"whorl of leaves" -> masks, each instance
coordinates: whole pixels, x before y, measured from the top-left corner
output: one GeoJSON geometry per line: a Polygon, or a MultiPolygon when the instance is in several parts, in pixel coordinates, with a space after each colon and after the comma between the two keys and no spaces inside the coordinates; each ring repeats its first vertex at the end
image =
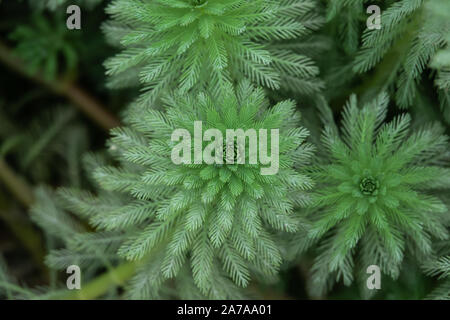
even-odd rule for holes
{"type": "Polygon", "coordinates": [[[309,239],[322,239],[319,248],[320,252],[313,267],[313,279],[318,291],[325,290],[334,280],[342,278],[345,284],[350,284],[353,280],[353,270],[356,263],[359,270],[364,270],[370,265],[378,265],[384,273],[396,278],[399,274],[401,264],[406,253],[419,260],[430,255],[432,251],[432,239],[448,239],[447,222],[448,207],[433,192],[437,190],[447,190],[450,186],[450,172],[448,168],[440,167],[438,163],[448,149],[448,139],[437,124],[412,131],[410,125],[411,117],[406,114],[394,118],[391,122],[383,123],[387,113],[388,98],[386,94],[382,94],[359,110],[355,96],[351,97],[343,113],[342,127],[339,131],[333,122],[328,123],[323,133],[322,144],[325,152],[323,164],[314,167],[312,176],[318,183],[315,194],[314,210],[312,227],[309,231],[309,239]]]}
{"type": "Polygon", "coordinates": [[[138,102],[147,105],[153,102],[164,90],[178,88],[184,91],[203,88],[206,84],[217,92],[225,88],[227,84],[243,78],[250,79],[253,83],[272,89],[282,88],[305,94],[316,93],[321,87],[321,82],[316,79],[319,71],[310,58],[296,52],[295,46],[283,44],[285,40],[299,39],[321,25],[321,20],[315,13],[315,2],[308,0],[283,0],[279,1],[263,0],[213,0],[205,1],[183,0],[113,0],[107,9],[113,20],[103,26],[109,41],[123,47],[122,52],[106,61],[107,74],[114,76],[111,82],[122,86],[135,83],[138,77],[145,91],[138,102]]]}
{"type": "Polygon", "coordinates": [[[214,100],[204,93],[195,96],[176,93],[164,99],[166,113],[151,108],[133,112],[129,118],[130,126],[113,130],[110,145],[113,153],[123,165],[119,167],[108,166],[98,168],[95,172],[96,181],[107,191],[129,194],[134,199],[127,204],[95,215],[91,221],[102,230],[130,230],[131,235],[118,251],[119,255],[130,260],[146,259],[149,254],[153,257],[149,263],[159,273],[153,278],[155,289],[166,279],[176,277],[190,260],[194,282],[204,295],[212,297],[223,296],[216,284],[231,278],[238,286],[247,286],[251,271],[270,277],[275,275],[281,263],[281,257],[273,231],[294,232],[300,226],[292,209],[306,204],[309,198],[306,191],[312,187],[312,180],[302,173],[313,152],[312,146],[304,142],[308,135],[308,130],[298,127],[298,118],[293,101],[284,101],[270,108],[262,90],[253,88],[249,83],[242,83],[236,93],[230,85],[220,100],[214,100]],[[279,172],[272,176],[260,174],[261,163],[251,164],[247,161],[243,164],[174,164],[171,159],[172,148],[176,145],[171,139],[172,131],[181,128],[188,130],[193,135],[193,127],[196,120],[203,121],[203,130],[215,128],[225,133],[225,129],[280,129],[279,147],[280,163],[279,172]]]}

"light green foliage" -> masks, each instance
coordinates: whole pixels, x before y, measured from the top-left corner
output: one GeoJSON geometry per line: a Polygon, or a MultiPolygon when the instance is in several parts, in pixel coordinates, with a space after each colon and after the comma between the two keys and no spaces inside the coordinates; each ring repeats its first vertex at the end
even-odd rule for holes
{"type": "MultiPolygon", "coordinates": [[[[230,85],[220,100],[212,100],[206,93],[196,96],[175,94],[163,100],[167,113],[149,109],[132,112],[129,117],[130,127],[114,129],[110,147],[123,165],[119,168],[110,166],[101,167],[95,171],[96,180],[106,190],[130,194],[134,199],[125,205],[99,212],[92,220],[100,229],[132,231],[132,235],[119,250],[119,255],[130,260],[141,260],[150,255],[149,265],[137,279],[144,278],[152,282],[144,284],[157,290],[165,279],[176,277],[190,261],[194,282],[204,295],[212,297],[226,297],[223,284],[229,276],[238,286],[248,286],[252,269],[266,276],[275,276],[281,263],[281,255],[272,231],[295,232],[299,226],[292,209],[308,202],[308,196],[304,191],[311,188],[313,182],[301,172],[312,154],[312,146],[304,142],[308,135],[307,130],[297,127],[299,118],[292,101],[284,101],[270,108],[261,89],[255,89],[247,82],[239,85],[236,95],[230,85]],[[174,129],[185,128],[193,134],[194,120],[203,121],[204,130],[215,127],[225,133],[225,129],[280,128],[280,168],[277,175],[265,176],[260,174],[260,164],[255,164],[191,165],[187,164],[175,165],[171,159],[171,149],[176,144],[170,140],[174,129]]],[[[143,286],[139,281],[135,280],[136,286],[143,286]]]]}
{"type": "Polygon", "coordinates": [[[53,79],[62,74],[69,75],[74,73],[76,69],[78,61],[76,50],[77,37],[75,33],[68,30],[65,24],[60,21],[65,21],[63,15],[58,15],[52,20],[47,18],[41,14],[36,14],[31,19],[30,23],[19,25],[9,37],[18,43],[15,49],[16,54],[25,62],[28,72],[33,74],[39,71],[42,72],[43,76],[48,79],[53,79]],[[64,63],[59,63],[60,59],[63,59],[64,63]]]}
{"type": "MultiPolygon", "coordinates": [[[[65,271],[69,265],[79,265],[83,271],[83,281],[87,282],[95,276],[103,268],[109,269],[120,259],[115,253],[117,249],[117,243],[123,242],[123,234],[109,232],[91,233],[87,232],[86,228],[78,218],[63,208],[62,198],[57,196],[53,191],[46,187],[39,187],[34,191],[35,203],[31,211],[31,218],[42,230],[46,240],[47,248],[50,252],[46,259],[46,264],[53,268],[50,272],[51,284],[36,289],[26,287],[19,280],[11,276],[0,256],[0,296],[9,299],[37,299],[42,300],[53,299],[64,296],[68,292],[64,282],[56,282],[58,271],[65,271]]],[[[117,298],[114,287],[109,293],[109,298],[117,298]]]]}
{"type": "Polygon", "coordinates": [[[334,27],[336,35],[339,39],[345,51],[349,54],[355,54],[359,47],[359,43],[361,34],[361,22],[366,20],[367,16],[364,4],[370,1],[366,0],[347,0],[335,1],[327,1],[327,21],[332,23],[334,27]]]}
{"type": "Polygon", "coordinates": [[[253,83],[272,89],[287,89],[303,94],[313,94],[321,88],[321,82],[316,79],[319,71],[310,58],[295,51],[295,45],[285,45],[283,41],[296,39],[297,41],[321,25],[321,20],[315,13],[315,2],[308,0],[284,0],[280,1],[258,0],[214,0],[204,1],[182,0],[114,0],[106,10],[114,19],[103,27],[111,43],[119,44],[124,48],[121,53],[107,60],[105,64],[108,75],[117,76],[112,82],[121,84],[134,83],[132,79],[138,78],[144,87],[145,92],[140,99],[141,104],[150,104],[165,90],[178,87],[185,92],[193,88],[200,89],[206,85],[218,91],[226,87],[226,84],[244,78],[250,79],[253,83]]]}
{"type": "Polygon", "coordinates": [[[450,4],[447,0],[445,3],[434,1],[426,4],[429,6],[429,10],[433,13],[437,23],[447,26],[447,32],[445,36],[446,47],[438,51],[436,55],[433,58],[430,66],[437,71],[437,76],[435,81],[436,85],[440,89],[439,95],[442,111],[443,111],[445,120],[450,124],[450,50],[450,4]]]}
{"type": "Polygon", "coordinates": [[[342,128],[339,132],[333,122],[328,123],[323,134],[322,145],[326,154],[324,163],[314,168],[313,176],[318,182],[315,198],[312,227],[309,231],[309,237],[313,239],[323,239],[319,247],[320,252],[313,267],[313,283],[319,292],[324,290],[335,280],[342,278],[345,284],[349,285],[353,280],[353,267],[357,264],[359,270],[364,270],[370,265],[378,265],[385,274],[397,279],[405,253],[409,253],[414,257],[420,259],[432,253],[432,238],[448,239],[448,231],[445,225],[448,208],[439,198],[433,195],[433,190],[448,189],[450,185],[450,170],[436,165],[448,149],[448,140],[437,125],[424,127],[415,131],[410,130],[410,116],[406,114],[395,117],[390,123],[383,123],[387,113],[388,99],[387,94],[382,94],[359,110],[355,96],[351,97],[343,113],[342,128]]]}
{"type": "Polygon", "coordinates": [[[441,300],[450,300],[450,256],[442,256],[434,261],[430,261],[425,264],[424,269],[427,274],[431,276],[437,276],[441,279],[444,279],[440,285],[436,288],[433,291],[429,296],[430,299],[441,300]]]}
{"type": "MultiPolygon", "coordinates": [[[[446,32],[445,39],[447,45],[445,49],[440,50],[434,57],[432,61],[432,67],[436,69],[441,71],[437,80],[436,81],[438,87],[445,90],[450,90],[450,46],[449,48],[450,40],[450,32],[446,32]]],[[[427,5],[432,13],[437,22],[445,26],[449,31],[450,19],[450,3],[448,2],[443,3],[435,1],[430,1],[427,5]]]]}
{"type": "Polygon", "coordinates": [[[433,7],[441,7],[446,0],[402,0],[393,3],[382,12],[381,21],[382,26],[380,30],[365,30],[362,37],[362,46],[354,62],[354,71],[362,73],[378,66],[383,66],[384,70],[382,86],[395,88],[395,100],[398,106],[402,108],[410,107],[414,102],[418,88],[418,84],[431,59],[437,51],[448,43],[447,37],[450,31],[450,24],[440,19],[433,7]]]}
{"type": "Polygon", "coordinates": [[[430,67],[437,70],[436,76],[432,75],[437,86],[441,109],[446,121],[450,122],[449,66],[448,49],[450,29],[449,3],[444,0],[403,0],[399,1],[387,0],[374,1],[362,0],[343,0],[341,1],[327,1],[327,20],[333,31],[333,35],[339,38],[336,44],[338,48],[342,48],[348,56],[344,60],[344,65],[336,67],[336,63],[324,66],[328,74],[327,86],[333,91],[335,85],[341,90],[343,83],[349,83],[358,73],[363,75],[367,81],[364,85],[365,94],[373,94],[388,89],[395,97],[395,102],[400,108],[415,107],[415,102],[420,101],[419,92],[425,90],[421,84],[426,77],[430,67]],[[381,10],[381,29],[369,30],[365,24],[369,16],[365,9],[370,5],[378,5],[381,10]]]}
{"type": "MultiPolygon", "coordinates": [[[[71,209],[74,207],[68,204],[68,197],[74,194],[70,190],[62,189],[58,196],[48,188],[40,187],[35,192],[35,196],[36,200],[31,212],[33,221],[45,231],[46,236],[54,246],[48,249],[51,251],[46,260],[48,265],[57,270],[64,270],[71,265],[77,265],[83,268],[86,280],[101,268],[105,267],[108,269],[121,259],[115,254],[118,247],[123,241],[125,235],[115,232],[109,232],[89,233],[86,227],[78,218],[83,216],[76,210],[65,210],[65,206],[71,209]]],[[[114,203],[120,203],[121,198],[116,198],[114,203]]],[[[105,210],[105,207],[99,207],[105,210]]],[[[91,205],[95,204],[91,201],[91,205]]]]}
{"type": "Polygon", "coordinates": [[[422,268],[427,275],[437,278],[439,282],[438,286],[427,296],[428,299],[441,300],[450,300],[450,241],[443,241],[435,244],[435,246],[437,253],[436,257],[425,262],[422,268]]]}

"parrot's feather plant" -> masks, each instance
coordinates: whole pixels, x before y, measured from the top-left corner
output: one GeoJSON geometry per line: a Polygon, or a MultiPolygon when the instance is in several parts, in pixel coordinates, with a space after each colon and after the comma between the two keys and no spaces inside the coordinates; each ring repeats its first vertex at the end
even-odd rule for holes
{"type": "Polygon", "coordinates": [[[79,44],[77,35],[69,32],[66,27],[59,22],[58,18],[64,17],[61,13],[52,21],[39,13],[31,18],[28,24],[19,25],[10,36],[11,39],[18,42],[17,48],[15,50],[18,56],[27,64],[28,72],[33,74],[40,70],[45,78],[50,79],[54,79],[61,73],[74,73],[78,63],[77,59],[76,48],[79,44]],[[65,68],[61,71],[57,68],[65,68]],[[62,59],[64,63],[58,61],[62,59]]]}
{"type": "Polygon", "coordinates": [[[450,0],[56,0],[0,1],[0,298],[17,299],[248,299],[253,298],[336,299],[450,299],[450,153],[448,136],[450,120],[450,0]],[[82,274],[81,290],[67,290],[67,267],[78,266],[82,274]],[[81,7],[80,29],[69,30],[67,22],[79,13],[67,10],[71,4],[81,7]],[[370,290],[369,270],[379,270],[381,289],[370,290]],[[233,130],[233,143],[228,142],[228,130],[233,130]]]}
{"type": "MultiPolygon", "coordinates": [[[[269,277],[276,275],[282,261],[274,231],[294,232],[301,226],[294,213],[294,208],[306,205],[310,200],[306,191],[312,187],[312,180],[303,173],[313,152],[313,147],[305,141],[309,131],[298,126],[299,118],[292,101],[283,101],[270,108],[262,89],[256,89],[248,82],[243,82],[235,91],[232,86],[227,86],[220,100],[213,100],[206,93],[186,96],[178,92],[163,99],[165,112],[150,108],[132,112],[129,116],[130,127],[114,129],[110,145],[113,154],[122,163],[121,167],[100,167],[95,172],[96,181],[107,191],[128,193],[133,199],[128,205],[115,208],[94,216],[91,221],[102,230],[123,230],[130,233],[129,239],[118,250],[120,256],[133,261],[145,259],[155,254],[162,259],[156,269],[161,280],[176,277],[185,264],[190,264],[195,284],[205,296],[215,297],[215,280],[221,277],[212,276],[221,269],[239,286],[248,286],[252,270],[269,277]],[[177,129],[187,129],[194,137],[194,121],[204,121],[204,130],[215,128],[225,133],[225,129],[280,129],[280,167],[277,175],[264,175],[260,174],[261,164],[200,164],[174,164],[171,159],[172,148],[176,145],[171,139],[172,132],[177,129]]],[[[151,259],[151,264],[155,265],[159,259],[151,259]]],[[[141,271],[145,274],[149,272],[148,268],[141,271]]],[[[155,287],[162,282],[154,282],[155,287]]]]}
{"type": "Polygon", "coordinates": [[[389,73],[382,75],[383,79],[380,85],[395,88],[395,101],[399,107],[404,108],[412,106],[418,90],[418,85],[427,65],[439,49],[445,46],[448,42],[447,36],[450,31],[450,24],[447,18],[441,18],[435,8],[444,5],[445,0],[403,0],[392,3],[381,15],[382,26],[380,30],[365,29],[362,38],[362,45],[355,59],[354,70],[361,73],[366,72],[380,64],[389,66],[389,73]]]}
{"type": "Polygon", "coordinates": [[[254,83],[274,90],[282,88],[305,94],[316,93],[323,86],[317,78],[319,71],[310,58],[295,51],[295,46],[283,44],[286,40],[300,39],[322,24],[321,18],[315,13],[315,2],[308,0],[283,0],[279,1],[259,0],[254,1],[240,0],[153,0],[115,0],[108,6],[107,11],[113,19],[103,27],[108,38],[124,47],[121,53],[106,61],[107,74],[118,77],[111,83],[118,83],[122,86],[127,83],[136,83],[130,79],[139,79],[143,86],[145,92],[140,99],[141,104],[151,104],[165,90],[177,87],[184,91],[201,88],[207,84],[216,91],[223,89],[227,84],[245,77],[254,83]]]}
{"type": "MultiPolygon", "coordinates": [[[[450,300],[450,255],[446,255],[448,256],[443,256],[436,259],[428,261],[423,267],[426,273],[431,276],[437,276],[443,282],[429,294],[428,298],[438,300],[450,300]]],[[[447,242],[447,253],[449,253],[448,246],[447,242]]]]}
{"type": "Polygon", "coordinates": [[[327,19],[338,37],[337,46],[347,52],[347,65],[339,68],[331,68],[332,82],[349,81],[359,74],[364,81],[361,87],[366,95],[375,96],[378,92],[389,89],[398,107],[403,108],[415,107],[419,92],[423,90],[423,79],[429,77],[427,73],[429,66],[438,69],[437,75],[431,74],[438,89],[440,103],[446,119],[450,119],[450,112],[448,92],[448,56],[441,51],[435,58],[436,53],[449,45],[450,26],[449,19],[449,3],[445,0],[404,0],[396,1],[386,0],[373,3],[367,0],[343,0],[341,1],[327,1],[327,19]],[[362,28],[361,25],[367,21],[366,9],[376,4],[381,12],[379,29],[362,28]]]}
{"type": "Polygon", "coordinates": [[[359,109],[356,96],[352,96],[345,108],[342,117],[342,127],[340,131],[329,117],[322,138],[322,143],[324,154],[323,164],[312,167],[312,176],[318,183],[314,198],[312,221],[309,237],[315,239],[322,239],[319,248],[319,253],[312,268],[315,288],[318,292],[325,290],[334,281],[342,278],[345,284],[349,285],[353,280],[353,271],[355,264],[362,270],[371,265],[378,265],[385,274],[397,279],[405,254],[409,253],[420,259],[432,255],[432,239],[448,240],[448,232],[446,225],[448,208],[438,197],[433,195],[434,190],[448,189],[450,185],[450,170],[439,166],[439,160],[443,159],[448,148],[448,139],[437,125],[411,130],[410,125],[411,119],[408,113],[395,117],[392,121],[385,123],[388,103],[388,96],[384,92],[374,100],[359,109]]]}

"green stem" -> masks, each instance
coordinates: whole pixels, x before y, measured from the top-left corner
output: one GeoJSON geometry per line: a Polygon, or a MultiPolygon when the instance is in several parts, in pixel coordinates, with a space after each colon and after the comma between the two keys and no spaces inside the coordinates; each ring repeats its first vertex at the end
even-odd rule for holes
{"type": "Polygon", "coordinates": [[[86,285],[80,290],[71,291],[71,292],[63,296],[58,297],[57,299],[64,300],[91,300],[100,297],[113,287],[122,285],[130,278],[134,275],[139,262],[129,262],[122,264],[108,272],[101,275],[97,277],[86,285]]]}
{"type": "Polygon", "coordinates": [[[15,197],[26,207],[30,207],[34,200],[33,191],[22,178],[15,173],[1,157],[0,159],[0,179],[15,197]]]}
{"type": "Polygon", "coordinates": [[[55,94],[64,96],[69,100],[84,113],[101,127],[107,130],[119,126],[120,124],[119,120],[113,115],[108,112],[101,104],[88,94],[75,85],[59,79],[53,80],[49,80],[45,79],[38,74],[30,74],[22,63],[11,51],[7,46],[0,42],[0,61],[11,69],[39,84],[47,88],[55,94]]]}

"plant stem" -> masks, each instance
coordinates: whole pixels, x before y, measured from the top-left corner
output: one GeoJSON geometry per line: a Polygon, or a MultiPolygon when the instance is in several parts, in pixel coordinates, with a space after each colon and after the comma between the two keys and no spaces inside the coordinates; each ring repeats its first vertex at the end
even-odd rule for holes
{"type": "Polygon", "coordinates": [[[104,129],[108,130],[112,128],[120,125],[119,120],[105,109],[99,102],[74,84],[66,81],[61,81],[60,79],[52,80],[45,79],[37,73],[35,74],[30,74],[19,59],[15,56],[7,46],[0,42],[0,61],[11,69],[39,84],[47,88],[55,94],[64,96],[73,103],[76,107],[104,129]]]}
{"type": "Polygon", "coordinates": [[[62,300],[88,300],[95,299],[103,295],[110,289],[115,286],[123,285],[124,282],[133,276],[137,267],[139,263],[137,262],[128,262],[123,264],[122,264],[108,272],[101,275],[97,277],[86,285],[80,290],[71,291],[71,292],[63,296],[56,298],[62,300]]]}
{"type": "Polygon", "coordinates": [[[28,186],[26,182],[12,170],[4,160],[4,159],[0,158],[0,179],[15,197],[26,207],[30,207],[33,203],[34,199],[32,188],[28,186]]]}

